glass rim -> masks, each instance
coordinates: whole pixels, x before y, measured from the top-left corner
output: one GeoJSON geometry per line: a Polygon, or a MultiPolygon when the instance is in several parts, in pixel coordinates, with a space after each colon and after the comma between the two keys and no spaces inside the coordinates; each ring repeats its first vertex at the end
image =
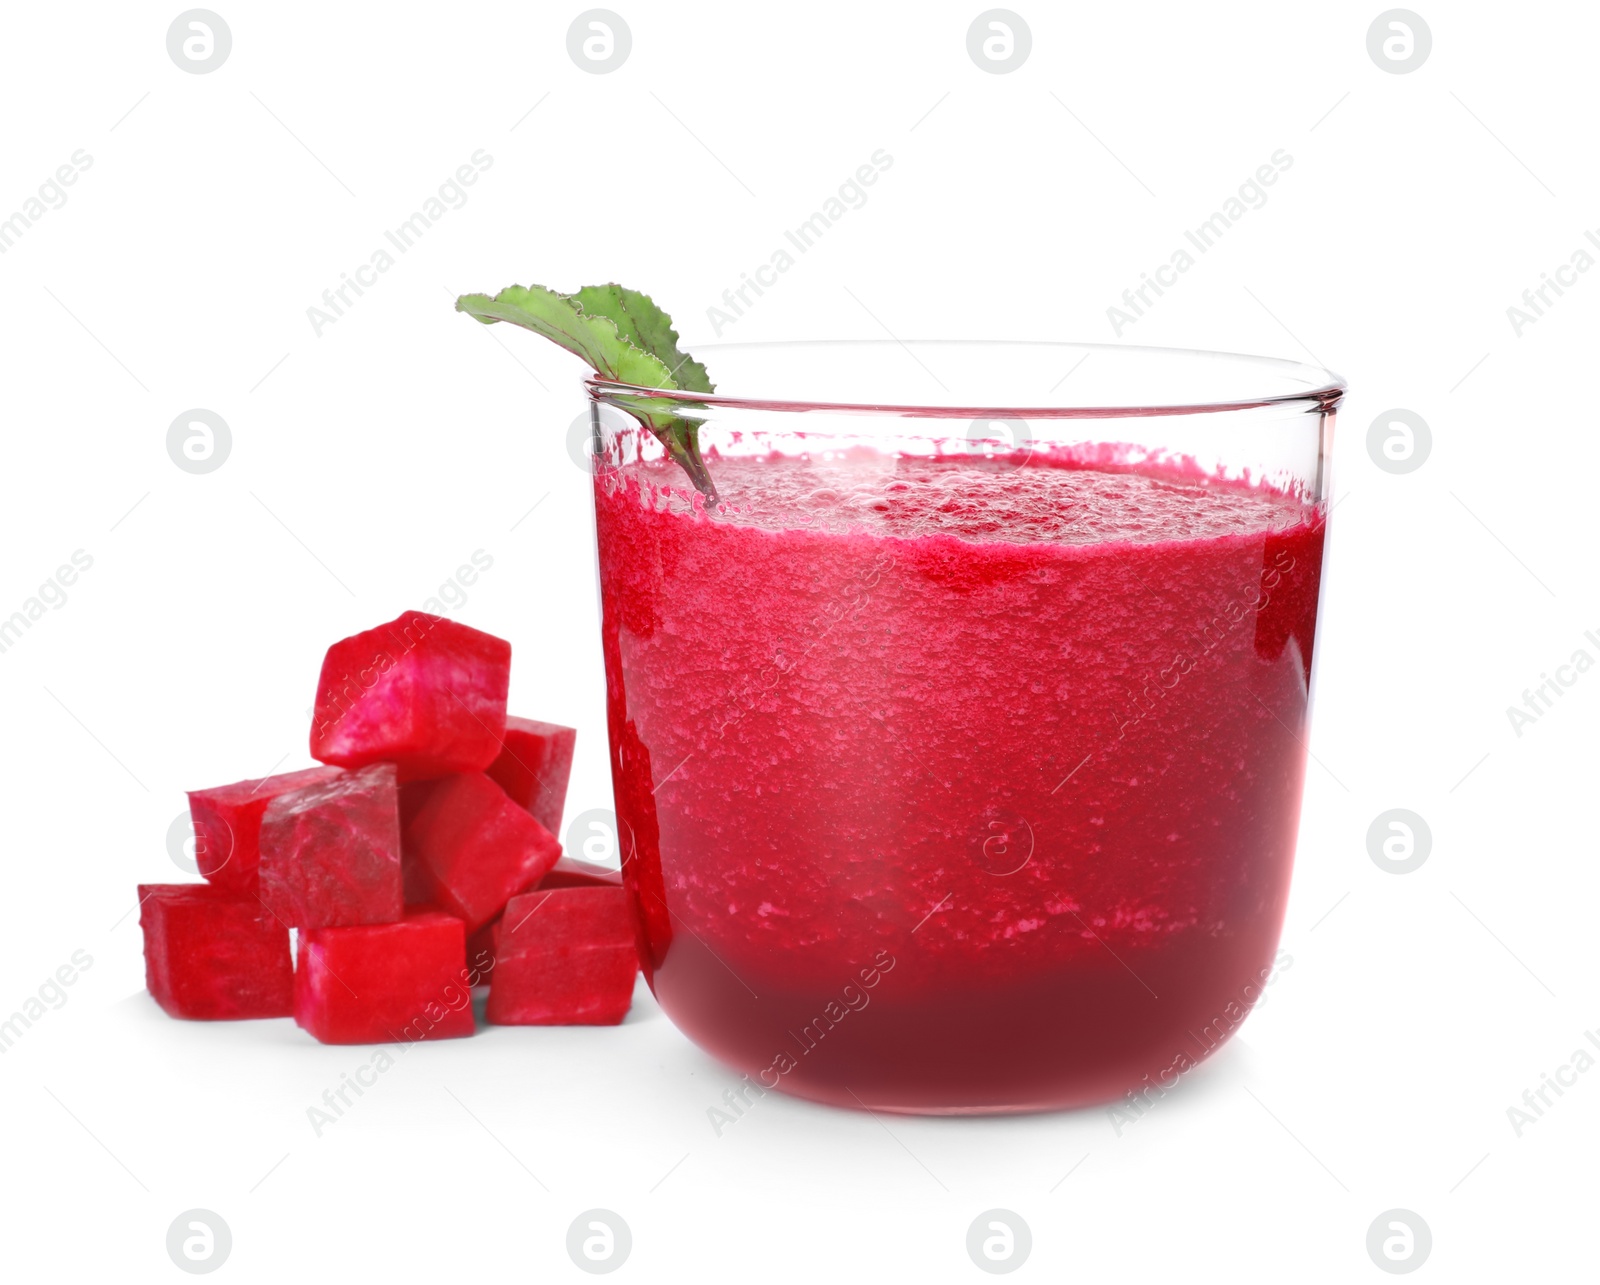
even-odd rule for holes
{"type": "Polygon", "coordinates": [[[1036,348],[1054,350],[1063,359],[1080,352],[1079,365],[1096,353],[1115,353],[1124,359],[1148,360],[1153,370],[1159,362],[1183,360],[1238,365],[1242,388],[1237,396],[1205,396],[1153,402],[1132,396],[1076,402],[1067,397],[1044,404],[1001,403],[993,399],[959,404],[888,399],[879,401],[784,398],[652,388],[592,375],[583,384],[595,400],[629,402],[644,398],[663,410],[677,405],[686,410],[728,409],[788,413],[819,412],[941,419],[1090,419],[1159,417],[1248,411],[1271,407],[1329,412],[1337,407],[1347,389],[1345,378],[1322,366],[1286,359],[1220,351],[1157,346],[1034,340],[981,340],[815,339],[695,345],[695,353],[714,359],[717,354],[853,348],[888,354],[900,350],[922,364],[911,347],[991,351],[1036,348]],[[1254,391],[1246,391],[1246,371],[1254,374],[1254,391]]]}

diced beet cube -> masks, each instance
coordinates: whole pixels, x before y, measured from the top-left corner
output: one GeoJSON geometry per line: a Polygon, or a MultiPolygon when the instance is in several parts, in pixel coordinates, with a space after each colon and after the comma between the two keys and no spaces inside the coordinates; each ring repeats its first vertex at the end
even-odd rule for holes
{"type": "Polygon", "coordinates": [[[396,763],[403,781],[487,768],[500,753],[512,647],[505,641],[438,616],[408,611],[393,621],[335,643],[326,653],[318,686],[311,737],[311,755],[320,761],[354,768],[379,761],[396,763]]]}
{"type": "Polygon", "coordinates": [[[537,886],[541,890],[560,888],[601,886],[622,887],[622,879],[620,871],[563,855],[542,878],[537,886]]]}
{"type": "MultiPolygon", "coordinates": [[[[536,890],[579,887],[623,887],[620,871],[562,856],[538,882],[536,890]]],[[[495,957],[495,937],[502,919],[498,917],[472,933],[468,940],[469,966],[476,958],[483,983],[487,985],[495,957]]]]}
{"type": "Polygon", "coordinates": [[[337,778],[343,771],[335,767],[318,767],[290,773],[188,792],[190,812],[196,840],[196,858],[200,874],[214,886],[254,896],[258,886],[259,838],[263,813],[277,795],[337,778]]]}
{"type": "Polygon", "coordinates": [[[576,733],[573,728],[517,717],[508,717],[500,754],[487,770],[487,774],[500,785],[512,800],[528,811],[551,833],[559,836],[564,803],[572,764],[576,733]]]}
{"type": "Polygon", "coordinates": [[[516,805],[497,784],[480,772],[447,777],[436,783],[404,832],[412,886],[426,893],[425,899],[464,920],[470,933],[494,918],[514,895],[533,886],[553,866],[560,855],[560,843],[526,811],[516,805]]]}
{"type": "Polygon", "coordinates": [[[626,892],[620,887],[596,886],[538,890],[516,897],[509,903],[498,927],[487,1014],[492,1023],[520,1025],[607,1025],[620,1023],[630,1007],[638,965],[635,931],[626,892]]]}
{"type": "Polygon", "coordinates": [[[172,1017],[201,1020],[223,1020],[288,1016],[292,1011],[293,972],[288,931],[252,896],[234,894],[208,884],[139,885],[140,922],[144,937],[147,989],[159,1005],[172,1017]]]}
{"type": "Polygon", "coordinates": [[[459,919],[430,908],[410,911],[400,923],[311,929],[301,934],[293,988],[293,1014],[297,1023],[324,1044],[407,1042],[470,1035],[476,1030],[464,957],[465,928],[459,919]]]}
{"type": "Polygon", "coordinates": [[[286,924],[303,929],[394,922],[402,917],[404,904],[396,769],[381,763],[277,796],[265,810],[260,835],[260,893],[263,904],[286,924]]]}

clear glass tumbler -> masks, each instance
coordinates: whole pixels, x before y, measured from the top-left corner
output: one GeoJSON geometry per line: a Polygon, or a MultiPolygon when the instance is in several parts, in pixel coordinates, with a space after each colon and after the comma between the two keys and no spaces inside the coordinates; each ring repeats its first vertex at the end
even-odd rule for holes
{"type": "Polygon", "coordinates": [[[773,1089],[843,1106],[918,1113],[1010,1112],[1085,1105],[1171,1083],[1221,1044],[1250,1012],[1270,974],[1287,895],[1299,813],[1328,488],[1328,448],[1343,381],[1329,372],[1279,360],[1148,348],[1046,344],[842,342],[707,348],[717,395],[677,394],[591,380],[594,487],[613,776],[627,884],[638,916],[645,972],[664,1011],[694,1042],[749,1077],[746,1099],[773,1089]],[[666,412],[697,425],[710,485],[697,488],[646,426],[666,412]]]}

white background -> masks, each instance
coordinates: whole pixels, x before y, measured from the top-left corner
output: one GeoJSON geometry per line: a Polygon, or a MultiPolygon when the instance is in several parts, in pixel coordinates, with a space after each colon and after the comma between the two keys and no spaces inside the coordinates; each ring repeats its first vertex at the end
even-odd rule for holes
{"type": "Polygon", "coordinates": [[[1367,55],[1374,3],[1047,5],[1014,0],[1033,30],[1032,56],[1015,73],[987,74],[968,57],[965,34],[982,3],[615,4],[632,29],[632,55],[610,75],[581,71],[565,47],[578,6],[216,4],[233,32],[231,57],[209,75],[179,70],[164,43],[178,4],[13,8],[0,55],[0,218],[83,148],[93,164],[0,258],[5,463],[0,617],[17,609],[79,548],[94,565],[0,660],[7,836],[0,1016],[19,1006],[80,948],[94,965],[0,1060],[6,1108],[4,1254],[8,1279],[177,1279],[164,1236],[181,1210],[215,1210],[235,1237],[219,1279],[583,1279],[564,1251],[573,1216],[598,1205],[628,1220],[636,1280],[983,1279],[963,1248],[974,1215],[1001,1206],[1028,1220],[1034,1247],[1019,1279],[1380,1280],[1364,1238],[1380,1211],[1413,1209],[1433,1230],[1425,1276],[1449,1280],[1541,1279],[1590,1270],[1599,1067],[1516,1136],[1506,1110],[1572,1058],[1600,1017],[1595,958],[1594,672],[1519,737],[1504,712],[1600,628],[1592,571],[1593,365],[1600,273],[1590,272],[1518,338],[1505,312],[1600,227],[1594,156],[1596,11],[1591,6],[1424,4],[1434,50],[1419,71],[1390,75],[1367,55]],[[494,560],[454,615],[515,642],[512,710],[581,729],[568,814],[609,803],[587,480],[565,453],[581,370],[549,345],[454,314],[453,295],[532,279],[564,288],[613,278],[648,290],[677,316],[688,347],[714,338],[707,311],[880,147],[894,167],[725,337],[1115,337],[1105,312],[1280,148],[1294,158],[1281,182],[1122,339],[1316,359],[1346,374],[1309,775],[1283,974],[1241,1036],[1120,1137],[1102,1110],[984,1121],[884,1119],[769,1097],[718,1138],[705,1115],[734,1078],[676,1033],[643,991],[626,1026],[609,1030],[490,1029],[476,1039],[416,1048],[319,1138],[305,1112],[371,1051],[319,1047],[285,1021],[228,1026],[168,1022],[144,995],[134,884],[177,879],[164,839],[188,788],[301,766],[317,666],[328,642],[423,603],[479,548],[494,560]],[[493,166],[345,315],[316,334],[306,312],[480,148],[493,166]],[[1367,855],[1367,826],[1393,806],[1424,816],[1434,848],[1415,874],[1382,872],[1367,855]],[[1434,449],[1417,472],[1391,476],[1368,458],[1367,426],[1395,406],[1429,422],[1434,449]],[[234,443],[221,469],[191,476],[167,457],[168,424],[196,406],[223,416],[234,443]]]}

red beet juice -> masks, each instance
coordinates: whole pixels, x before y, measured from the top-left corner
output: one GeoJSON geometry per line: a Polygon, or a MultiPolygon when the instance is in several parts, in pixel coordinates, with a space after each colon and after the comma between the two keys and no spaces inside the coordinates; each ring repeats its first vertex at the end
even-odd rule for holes
{"type": "Polygon", "coordinates": [[[1104,1101],[1174,1077],[1213,1051],[1247,1015],[1270,971],[1287,895],[1304,765],[1304,732],[1324,530],[1322,509],[1309,499],[1180,467],[1128,466],[1045,454],[1000,461],[855,451],[831,456],[778,454],[711,459],[721,504],[710,513],[673,463],[641,460],[596,474],[596,501],[613,769],[628,885],[640,919],[645,970],[661,1006],[692,1039],[760,1086],[848,1107],[946,1113],[1054,1108],[1104,1101]]]}

